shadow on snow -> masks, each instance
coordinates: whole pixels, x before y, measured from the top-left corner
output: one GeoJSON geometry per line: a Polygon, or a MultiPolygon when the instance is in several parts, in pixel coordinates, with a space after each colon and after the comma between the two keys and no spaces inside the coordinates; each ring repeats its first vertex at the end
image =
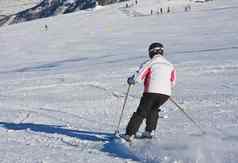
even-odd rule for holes
{"type": "Polygon", "coordinates": [[[25,67],[13,70],[5,71],[0,71],[0,74],[10,73],[25,72],[43,71],[47,71],[60,66],[65,64],[69,64],[79,62],[84,61],[88,59],[87,57],[81,57],[83,58],[68,59],[57,61],[49,63],[39,65],[35,65],[27,67],[25,67]]]}
{"type": "Polygon", "coordinates": [[[12,130],[25,130],[27,129],[36,132],[41,132],[49,134],[59,134],[71,137],[81,139],[79,140],[98,141],[108,141],[112,139],[112,135],[114,135],[109,133],[95,132],[85,131],[75,130],[63,128],[65,126],[53,125],[40,124],[28,123],[14,123],[4,122],[0,122],[0,126],[7,129],[12,130]]]}
{"type": "Polygon", "coordinates": [[[93,141],[94,142],[98,141],[105,142],[102,149],[100,151],[105,152],[114,157],[117,157],[125,159],[131,159],[137,161],[138,161],[138,158],[134,156],[129,152],[127,148],[119,143],[118,144],[118,139],[115,138],[113,133],[96,132],[68,129],[64,128],[64,126],[56,125],[39,124],[29,123],[18,123],[4,122],[0,122],[0,127],[10,130],[30,130],[34,132],[38,132],[50,134],[59,134],[67,136],[74,138],[77,138],[81,140],[93,141]]]}

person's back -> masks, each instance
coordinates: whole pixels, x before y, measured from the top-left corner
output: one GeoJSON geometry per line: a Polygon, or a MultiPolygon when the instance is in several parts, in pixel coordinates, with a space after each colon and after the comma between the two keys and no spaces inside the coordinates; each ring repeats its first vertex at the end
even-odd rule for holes
{"type": "Polygon", "coordinates": [[[149,83],[148,81],[148,85],[145,85],[145,90],[144,92],[158,93],[167,95],[171,95],[171,81],[175,81],[171,78],[174,78],[175,76],[175,72],[174,67],[167,59],[162,56],[158,55],[157,55],[153,57],[151,67],[151,77],[149,83]]]}

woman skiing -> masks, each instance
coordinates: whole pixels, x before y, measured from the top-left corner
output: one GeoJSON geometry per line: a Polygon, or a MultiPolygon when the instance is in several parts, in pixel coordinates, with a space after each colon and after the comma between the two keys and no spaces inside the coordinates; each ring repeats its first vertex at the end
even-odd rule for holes
{"type": "Polygon", "coordinates": [[[136,112],[134,112],[130,119],[126,128],[126,133],[121,135],[121,137],[130,142],[134,137],[144,119],[146,119],[146,126],[145,130],[140,137],[147,138],[152,138],[152,131],[156,130],[157,123],[159,116],[160,107],[168,100],[171,95],[171,89],[175,86],[176,76],[176,72],[174,67],[164,56],[164,48],[161,43],[155,42],[150,45],[148,50],[150,59],[141,65],[139,69],[130,77],[129,77],[127,81],[129,85],[133,85],[137,82],[144,82],[144,90],[143,95],[141,98],[140,103],[138,107],[136,112]]]}

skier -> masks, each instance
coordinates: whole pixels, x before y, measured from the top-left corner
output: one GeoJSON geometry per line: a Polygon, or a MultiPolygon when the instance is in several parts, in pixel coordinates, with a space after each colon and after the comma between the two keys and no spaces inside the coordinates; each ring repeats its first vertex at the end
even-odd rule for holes
{"type": "Polygon", "coordinates": [[[163,14],[163,8],[160,8],[160,13],[163,14]]]}
{"type": "Polygon", "coordinates": [[[170,11],[170,7],[167,8],[167,13],[170,13],[171,9],[170,11]]]}
{"type": "Polygon", "coordinates": [[[144,82],[144,91],[142,96],[138,107],[136,112],[134,112],[129,121],[126,129],[126,133],[119,135],[123,138],[128,141],[132,141],[135,135],[138,130],[144,119],[146,119],[146,127],[144,131],[141,136],[143,138],[152,138],[152,133],[156,128],[160,109],[158,108],[167,101],[171,95],[171,89],[175,86],[176,76],[176,72],[174,67],[164,56],[164,48],[162,44],[155,42],[150,45],[148,50],[150,59],[140,66],[140,67],[132,76],[128,78],[127,82],[129,85],[133,85],[137,82],[144,82]]]}
{"type": "Polygon", "coordinates": [[[45,31],[48,31],[48,26],[49,25],[45,24],[45,31]]]}

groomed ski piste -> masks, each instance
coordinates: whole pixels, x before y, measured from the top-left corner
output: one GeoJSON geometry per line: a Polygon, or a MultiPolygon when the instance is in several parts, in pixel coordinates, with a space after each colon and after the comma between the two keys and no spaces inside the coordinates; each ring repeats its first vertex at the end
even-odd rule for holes
{"type": "Polygon", "coordinates": [[[9,15],[14,14],[20,11],[23,11],[24,10],[32,7],[41,1],[42,0],[13,0],[15,1],[11,0],[0,0],[0,15],[9,15]]]}
{"type": "MultiPolygon", "coordinates": [[[[130,163],[134,162],[159,163],[238,163],[238,157],[238,76],[238,0],[215,0],[204,3],[197,3],[189,2],[192,10],[184,13],[184,7],[188,2],[170,0],[171,12],[162,15],[154,13],[150,15],[151,9],[155,11],[162,6],[167,8],[168,2],[152,0],[139,0],[137,5],[130,5],[126,8],[126,2],[74,13],[0,28],[0,163],[68,163],[72,162],[87,163],[130,163]],[[149,141],[137,140],[130,146],[116,139],[112,139],[121,111],[124,98],[128,87],[126,80],[136,69],[138,65],[148,59],[147,52],[148,45],[156,40],[165,44],[166,57],[177,67],[177,85],[173,93],[173,97],[199,124],[208,134],[202,136],[198,129],[169,101],[162,107],[164,115],[168,115],[169,119],[160,119],[155,139],[149,141]],[[47,23],[48,29],[44,28],[47,23]]],[[[138,105],[143,87],[137,84],[131,89],[120,126],[120,132],[124,133],[128,120],[138,105]]],[[[144,130],[143,124],[139,132],[144,130]]]]}

